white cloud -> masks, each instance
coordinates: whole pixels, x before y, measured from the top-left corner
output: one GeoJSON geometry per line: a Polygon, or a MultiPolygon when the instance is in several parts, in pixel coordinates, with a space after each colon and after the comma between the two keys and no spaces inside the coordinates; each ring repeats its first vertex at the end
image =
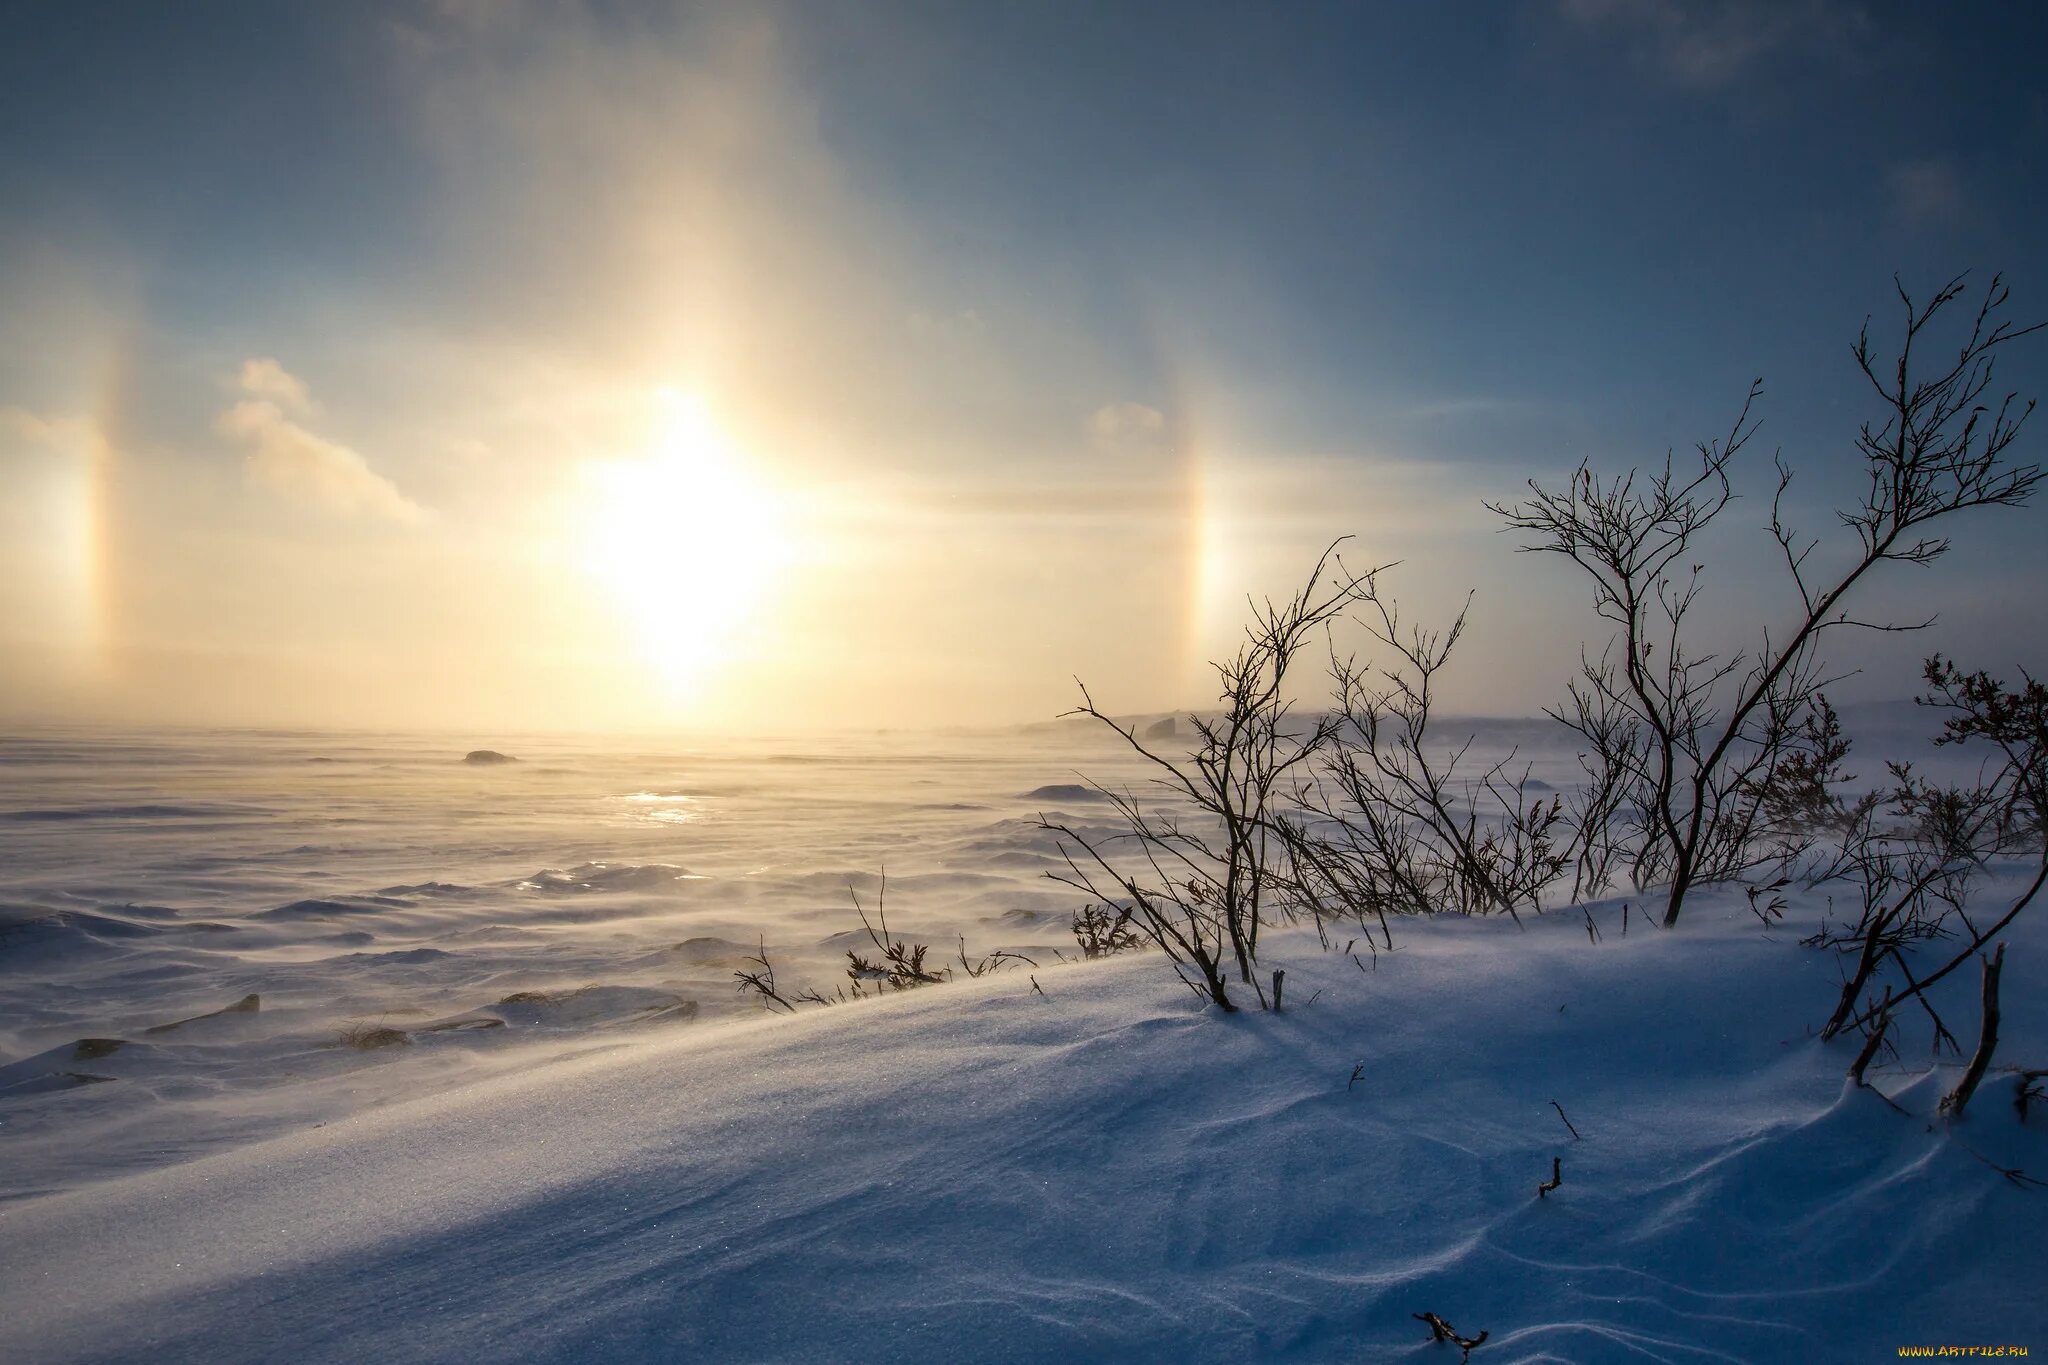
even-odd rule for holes
{"type": "Polygon", "coordinates": [[[0,408],[0,435],[14,436],[26,444],[73,450],[84,449],[95,434],[92,424],[85,419],[68,416],[47,417],[18,407],[0,408]]]}
{"type": "Polygon", "coordinates": [[[1421,420],[1454,421],[1464,419],[1514,416],[1537,409],[1540,405],[1524,400],[1475,396],[1444,398],[1417,403],[1407,408],[1404,415],[1421,420]]]}
{"type": "Polygon", "coordinates": [[[310,409],[310,397],[305,385],[272,360],[251,359],[241,369],[240,386],[255,396],[238,402],[217,417],[216,428],[248,446],[246,466],[250,479],[278,494],[312,503],[345,515],[367,515],[414,525],[425,518],[426,510],[403,494],[389,479],[375,472],[360,453],[305,429],[286,415],[285,406],[302,413],[310,409]]]}
{"type": "Polygon", "coordinates": [[[1099,448],[1123,450],[1152,448],[1163,442],[1167,433],[1167,418],[1159,410],[1140,403],[1127,401],[1102,407],[1090,416],[1087,423],[1088,434],[1099,448]]]}
{"type": "Polygon", "coordinates": [[[1891,193],[1893,213],[1906,226],[1913,229],[1952,224],[1962,217],[1965,205],[1965,192],[1959,175],[1952,163],[1942,160],[1918,160],[1895,165],[1887,172],[1887,183],[1891,193]]]}
{"type": "Polygon", "coordinates": [[[1679,83],[1704,90],[1730,85],[1767,57],[1786,50],[1836,51],[1866,31],[1869,22],[1858,8],[1835,0],[1681,0],[1559,0],[1559,10],[1570,20],[1587,29],[1619,34],[1631,45],[1637,57],[1663,69],[1679,83]]]}
{"type": "Polygon", "coordinates": [[[312,410],[310,394],[305,384],[287,371],[277,360],[270,358],[253,358],[244,362],[238,377],[239,387],[246,393],[276,404],[284,410],[304,415],[312,410]]]}

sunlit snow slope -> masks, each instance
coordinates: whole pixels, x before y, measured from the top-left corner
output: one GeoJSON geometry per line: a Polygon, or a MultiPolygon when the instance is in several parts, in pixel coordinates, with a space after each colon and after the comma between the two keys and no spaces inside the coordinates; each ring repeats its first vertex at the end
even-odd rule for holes
{"type": "MultiPolygon", "coordinates": [[[[1992,1166],[2048,1174],[2048,1114],[2019,1122],[2011,1077],[1995,1076],[1955,1127],[1929,1118],[1943,1080],[1913,1055],[1872,1075],[1905,1113],[1869,1091],[1843,1093],[1848,1050],[1807,1036],[1830,998],[1834,968],[1789,926],[1766,931],[1734,897],[1704,901],[1675,933],[1620,929],[1619,903],[1599,905],[1597,945],[1576,913],[1531,924],[1447,920],[1407,927],[1367,972],[1300,935],[1273,943],[1293,1005],[1281,1016],[1209,1014],[1149,956],[1038,972],[1044,995],[1014,973],[786,1019],[699,1028],[376,1110],[236,1151],[0,1208],[0,1358],[15,1360],[1455,1360],[1411,1315],[1428,1310],[1487,1340],[1479,1360],[1876,1360],[1909,1343],[2048,1343],[2042,1199],[1992,1166]],[[1536,1198],[1553,1156],[1563,1158],[1562,1188],[1536,1198]]],[[[2043,993],[2014,988],[2007,1000],[2007,1055],[2036,1063],[2048,1050],[2043,993]]],[[[2043,935],[2026,933],[2009,955],[2008,982],[2041,980],[2043,935]]]]}

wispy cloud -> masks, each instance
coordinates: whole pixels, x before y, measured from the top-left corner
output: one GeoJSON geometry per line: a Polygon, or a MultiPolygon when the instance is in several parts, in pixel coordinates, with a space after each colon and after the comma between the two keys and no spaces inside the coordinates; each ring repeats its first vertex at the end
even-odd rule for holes
{"type": "Polygon", "coordinates": [[[1132,400],[1104,406],[1093,413],[1086,423],[1091,442],[1099,449],[1114,451],[1135,451],[1156,449],[1167,439],[1168,425],[1165,415],[1157,409],[1132,400]]]}
{"type": "Polygon", "coordinates": [[[47,416],[16,407],[0,407],[0,436],[14,438],[23,443],[62,449],[82,449],[93,434],[91,424],[84,419],[70,416],[47,416]]]}
{"type": "Polygon", "coordinates": [[[1457,396],[1419,402],[1406,408],[1402,414],[1411,420],[1432,421],[1455,421],[1468,419],[1507,418],[1547,410],[1556,406],[1527,400],[1484,396],[1457,396]]]}
{"type": "Polygon", "coordinates": [[[1699,89],[1719,89],[1732,84],[1773,55],[1789,51],[1830,51],[1850,42],[1868,27],[1862,9],[1834,0],[1558,0],[1563,16],[1583,28],[1618,38],[1640,59],[1683,85],[1699,89]]]}
{"type": "Polygon", "coordinates": [[[239,386],[245,394],[275,403],[283,410],[303,415],[312,412],[310,392],[304,383],[284,369],[280,362],[271,358],[253,358],[244,362],[239,373],[239,386]]]}
{"type": "Polygon", "coordinates": [[[238,386],[248,395],[217,416],[216,428],[247,446],[246,469],[254,482],[278,494],[347,515],[372,516],[412,525],[425,519],[425,509],[402,493],[392,481],[374,471],[361,453],[309,431],[286,413],[304,414],[312,410],[308,387],[272,359],[252,359],[242,366],[238,386]]]}
{"type": "Polygon", "coordinates": [[[1920,229],[1953,224],[1962,217],[1966,206],[1966,193],[1960,176],[1953,163],[1940,159],[1926,159],[1899,163],[1889,168],[1886,177],[1894,217],[1909,229],[1920,229]]]}

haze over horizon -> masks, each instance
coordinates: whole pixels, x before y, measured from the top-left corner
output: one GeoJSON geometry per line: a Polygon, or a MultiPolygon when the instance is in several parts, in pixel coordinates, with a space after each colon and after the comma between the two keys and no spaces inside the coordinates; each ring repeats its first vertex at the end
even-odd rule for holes
{"type": "MultiPolygon", "coordinates": [[[[1556,696],[1596,622],[1564,566],[1522,556],[1481,505],[1587,460],[1619,470],[1723,433],[1758,375],[1763,424],[1707,607],[1730,619],[1785,600],[1766,556],[1742,556],[1766,511],[1772,448],[1801,472],[1791,512],[1817,535],[1852,482],[1863,401],[1847,349],[1867,314],[1881,343],[1897,326],[1892,274],[1923,296],[1959,270],[2007,274],[2019,322],[2048,318],[2048,246],[2037,221],[2048,163],[2047,14],[1813,1],[1686,6],[1583,0],[1511,8],[1008,4],[441,4],[15,6],[0,63],[0,720],[610,730],[1015,723],[1064,711],[1077,674],[1118,714],[1209,704],[1203,661],[1231,643],[1246,594],[1285,591],[1333,536],[1354,534],[1358,562],[1403,561],[1387,581],[1411,616],[1442,621],[1475,589],[1471,632],[1444,703],[1465,713],[1528,714],[1556,696]]],[[[1939,610],[1932,632],[1857,642],[1850,696],[1905,696],[1918,655],[1938,647],[1998,672],[2046,666],[2036,596],[2048,562],[2040,507],[1960,523],[1956,554],[1879,589],[1901,620],[1939,610]]],[[[2041,393],[2048,349],[2034,337],[2004,358],[1999,387],[2041,393]]]]}

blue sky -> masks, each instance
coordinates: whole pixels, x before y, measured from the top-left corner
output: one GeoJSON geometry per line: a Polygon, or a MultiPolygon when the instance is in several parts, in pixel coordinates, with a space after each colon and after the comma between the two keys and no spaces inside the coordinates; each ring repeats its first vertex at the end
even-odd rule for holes
{"type": "MultiPolygon", "coordinates": [[[[0,463],[22,521],[85,443],[102,442],[89,645],[36,585],[77,550],[18,544],[9,571],[19,706],[114,716],[439,721],[440,709],[364,703],[366,677],[402,677],[508,721],[747,722],[746,696],[784,715],[1025,719],[1059,703],[1071,672],[1109,678],[1132,708],[1199,701],[1199,657],[1227,632],[1237,593],[1281,581],[1346,529],[1407,563],[1424,609],[1480,589],[1473,706],[1518,710],[1542,701],[1587,624],[1568,579],[1513,557],[1476,505],[1585,459],[1621,467],[1723,431],[1751,378],[1765,378],[1764,437],[1804,472],[1813,525],[1848,475],[1860,400],[1846,348],[1867,312],[1887,320],[1893,272],[1920,291],[1961,270],[2006,272],[2025,320],[2048,314],[2042,166],[2048,166],[2048,16],[2030,6],[1564,2],[1515,5],[792,4],[788,5],[11,5],[0,50],[0,408],[16,415],[0,463]],[[592,684],[539,639],[599,657],[693,625],[612,612],[558,531],[580,467],[633,446],[637,395],[677,387],[701,398],[794,512],[778,584],[689,688],[592,684]],[[273,360],[305,393],[236,389],[248,361],[273,360]],[[825,656],[842,703],[816,710],[825,656]]],[[[1945,608],[1951,648],[1999,648],[1987,665],[2040,662],[1994,619],[2025,604],[2044,567],[2038,511],[1986,518],[1971,549],[1902,591],[1945,608]]],[[[2012,351],[2003,378],[2036,392],[2048,353],[2012,351]]],[[[1766,601],[1766,576],[1733,573],[1724,610],[1766,601]]]]}

